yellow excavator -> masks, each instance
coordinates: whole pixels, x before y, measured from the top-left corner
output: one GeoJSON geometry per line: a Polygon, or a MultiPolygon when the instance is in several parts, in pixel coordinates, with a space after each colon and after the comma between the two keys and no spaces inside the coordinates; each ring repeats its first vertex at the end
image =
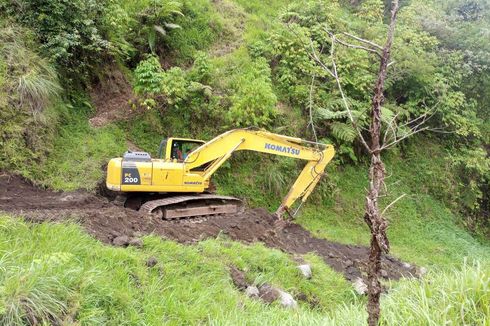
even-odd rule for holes
{"type": "Polygon", "coordinates": [[[158,158],[153,158],[147,152],[126,152],[123,157],[111,159],[108,163],[106,185],[109,190],[126,194],[125,206],[147,213],[155,214],[164,219],[177,219],[200,216],[235,213],[240,210],[241,202],[238,198],[213,194],[210,179],[219,167],[236,151],[245,150],[265,153],[306,160],[306,164],[276,212],[281,217],[286,211],[291,217],[297,213],[290,210],[296,200],[301,199],[300,205],[306,201],[324,173],[324,169],[333,157],[335,152],[332,145],[311,142],[297,138],[271,133],[264,130],[256,130],[250,129],[235,129],[224,133],[207,142],[199,140],[180,138],[165,138],[160,145],[158,158]]]}

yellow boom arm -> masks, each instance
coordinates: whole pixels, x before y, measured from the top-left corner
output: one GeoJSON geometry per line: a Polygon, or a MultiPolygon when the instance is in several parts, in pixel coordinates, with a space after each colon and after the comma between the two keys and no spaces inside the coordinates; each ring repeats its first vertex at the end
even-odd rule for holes
{"type": "Polygon", "coordinates": [[[281,216],[285,210],[289,213],[289,210],[296,200],[301,198],[302,203],[306,201],[324,173],[324,169],[333,157],[335,152],[332,145],[316,144],[319,148],[303,146],[310,143],[299,138],[290,137],[276,134],[261,130],[241,129],[236,129],[227,132],[215,138],[199,147],[187,156],[184,162],[185,168],[185,173],[191,173],[195,170],[200,168],[203,173],[203,179],[208,180],[217,169],[231,156],[233,152],[240,150],[246,150],[284,156],[309,161],[306,165],[294,183],[292,187],[282,202],[276,213],[281,216]],[[203,171],[201,167],[205,167],[203,171]]]}

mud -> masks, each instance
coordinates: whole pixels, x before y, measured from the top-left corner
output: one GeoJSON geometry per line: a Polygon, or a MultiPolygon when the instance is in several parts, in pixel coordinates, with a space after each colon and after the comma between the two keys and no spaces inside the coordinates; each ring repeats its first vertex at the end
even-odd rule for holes
{"type": "MultiPolygon", "coordinates": [[[[147,216],[143,216],[137,212],[114,205],[106,198],[79,191],[67,193],[39,189],[19,177],[0,173],[0,210],[22,216],[29,221],[36,222],[72,220],[80,224],[92,235],[104,243],[111,244],[119,237],[137,238],[149,234],[154,234],[186,244],[192,243],[221,234],[226,234],[229,238],[246,243],[261,242],[269,247],[279,249],[295,256],[313,252],[322,257],[327,264],[337,271],[343,273],[348,280],[353,281],[359,277],[365,279],[367,266],[368,248],[363,246],[347,245],[316,238],[301,226],[293,223],[282,226],[275,216],[262,209],[249,209],[237,215],[228,215],[179,221],[165,221],[147,216]]],[[[387,279],[398,279],[403,276],[409,277],[417,274],[417,268],[401,261],[387,254],[382,260],[382,275],[387,279]]]]}

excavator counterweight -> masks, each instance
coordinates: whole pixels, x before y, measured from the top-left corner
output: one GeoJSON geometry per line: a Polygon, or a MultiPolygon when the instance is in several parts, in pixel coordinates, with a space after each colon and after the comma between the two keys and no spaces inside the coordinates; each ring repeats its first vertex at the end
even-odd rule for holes
{"type": "Polygon", "coordinates": [[[176,138],[164,139],[161,144],[158,158],[152,158],[147,152],[127,152],[120,158],[112,158],[108,165],[106,182],[107,188],[114,191],[128,194],[131,199],[131,207],[149,213],[158,213],[163,218],[167,219],[238,212],[240,199],[210,194],[211,188],[210,179],[219,167],[231,157],[234,152],[244,150],[259,152],[305,160],[307,163],[277,210],[279,217],[285,212],[292,214],[289,209],[299,198],[303,204],[311,193],[324,173],[325,168],[334,156],[333,146],[305,141],[301,139],[272,133],[263,130],[235,129],[224,133],[207,142],[192,139],[176,138]]]}

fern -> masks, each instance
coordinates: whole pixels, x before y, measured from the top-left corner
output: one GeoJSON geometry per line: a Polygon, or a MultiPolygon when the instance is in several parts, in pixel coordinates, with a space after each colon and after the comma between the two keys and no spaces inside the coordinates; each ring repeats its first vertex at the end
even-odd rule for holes
{"type": "Polygon", "coordinates": [[[337,121],[336,121],[331,124],[332,135],[337,139],[344,142],[353,142],[356,138],[357,135],[355,130],[353,126],[349,123],[345,123],[337,121]]]}
{"type": "Polygon", "coordinates": [[[330,109],[324,108],[318,108],[317,110],[317,114],[318,114],[320,118],[328,120],[335,120],[348,117],[348,112],[346,111],[331,111],[330,109]]]}
{"type": "Polygon", "coordinates": [[[395,113],[390,109],[386,107],[382,107],[381,110],[381,114],[382,122],[383,122],[387,124],[391,123],[395,116],[395,113]]]}

